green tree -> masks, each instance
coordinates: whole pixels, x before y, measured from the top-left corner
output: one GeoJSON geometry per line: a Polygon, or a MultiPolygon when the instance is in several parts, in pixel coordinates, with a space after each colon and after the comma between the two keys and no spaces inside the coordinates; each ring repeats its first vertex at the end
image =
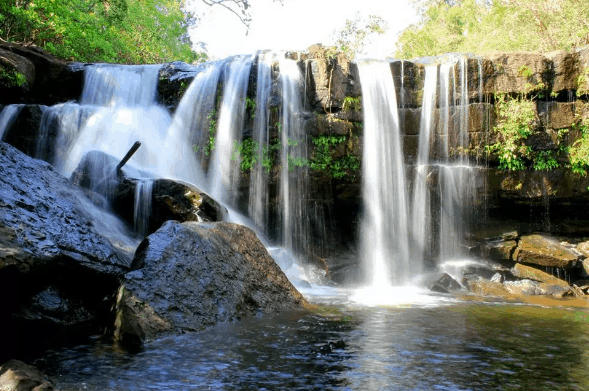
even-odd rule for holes
{"type": "Polygon", "coordinates": [[[141,63],[153,63],[180,60],[188,62],[196,61],[200,56],[192,50],[187,33],[187,26],[194,17],[182,9],[183,2],[178,0],[5,0],[0,3],[0,36],[4,41],[36,44],[60,58],[88,62],[141,63]]]}
{"type": "Polygon", "coordinates": [[[493,50],[514,51],[512,50],[539,51],[569,50],[575,47],[589,44],[589,2],[585,0],[458,0],[451,1],[437,0],[428,0],[417,3],[422,13],[421,21],[405,29],[399,38],[396,58],[412,58],[435,55],[451,52],[474,52],[479,53],[493,50]]]}
{"type": "Polygon", "coordinates": [[[332,37],[335,42],[335,49],[348,55],[349,58],[354,58],[356,54],[360,54],[372,36],[385,33],[388,27],[387,23],[380,16],[370,15],[366,18],[362,17],[358,12],[352,20],[347,19],[343,28],[339,30],[334,30],[332,37]]]}

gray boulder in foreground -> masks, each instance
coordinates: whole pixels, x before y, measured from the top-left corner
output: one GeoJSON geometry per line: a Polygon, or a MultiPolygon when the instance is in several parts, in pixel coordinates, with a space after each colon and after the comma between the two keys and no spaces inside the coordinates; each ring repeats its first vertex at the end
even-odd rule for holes
{"type": "Polygon", "coordinates": [[[57,391],[54,387],[53,383],[41,372],[35,367],[17,360],[10,360],[0,366],[0,390],[5,391],[57,391]]]}
{"type": "Polygon", "coordinates": [[[205,223],[168,221],[156,232],[144,240],[139,247],[133,262],[135,270],[127,274],[118,294],[115,336],[120,339],[137,342],[154,339],[165,334],[197,331],[220,322],[234,321],[242,317],[263,314],[271,314],[306,306],[307,302],[290,282],[252,230],[240,225],[224,222],[213,222],[205,223]]]}
{"type": "Polygon", "coordinates": [[[35,338],[50,337],[65,327],[98,324],[112,318],[110,307],[121,277],[130,270],[132,255],[138,240],[126,239],[122,232],[124,228],[118,220],[104,211],[94,207],[81,190],[55,171],[48,163],[31,158],[6,143],[0,143],[0,298],[0,311],[5,340],[0,351],[0,362],[26,352],[29,347],[35,345],[35,338]]]}

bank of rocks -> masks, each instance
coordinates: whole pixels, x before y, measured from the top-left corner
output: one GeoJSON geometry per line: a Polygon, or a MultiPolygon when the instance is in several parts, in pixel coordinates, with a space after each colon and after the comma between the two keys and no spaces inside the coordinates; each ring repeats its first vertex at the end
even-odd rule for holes
{"type": "Polygon", "coordinates": [[[431,290],[444,293],[466,290],[480,296],[493,296],[507,298],[542,295],[560,299],[569,297],[586,298],[589,288],[589,262],[586,258],[589,241],[578,240],[572,244],[567,241],[543,234],[534,234],[520,235],[514,230],[495,237],[488,238],[473,249],[473,254],[478,260],[458,269],[453,278],[447,274],[429,284],[431,290]]]}

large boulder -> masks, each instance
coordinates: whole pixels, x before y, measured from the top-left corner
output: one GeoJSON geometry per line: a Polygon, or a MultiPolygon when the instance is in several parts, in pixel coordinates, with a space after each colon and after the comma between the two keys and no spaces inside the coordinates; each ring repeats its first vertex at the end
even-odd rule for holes
{"type": "Polygon", "coordinates": [[[220,322],[234,321],[241,317],[275,313],[304,306],[308,303],[291,284],[251,229],[235,224],[223,222],[205,223],[169,221],[142,242],[137,251],[133,262],[135,270],[127,274],[119,292],[117,301],[116,336],[123,340],[139,342],[153,339],[164,334],[197,331],[220,322]]]}
{"type": "Polygon", "coordinates": [[[48,377],[47,377],[35,367],[33,366],[17,360],[11,360],[1,365],[0,368],[0,390],[5,391],[51,391],[55,390],[54,385],[48,377]]]}
{"type": "Polygon", "coordinates": [[[543,235],[535,234],[521,237],[519,241],[518,246],[513,255],[514,260],[518,262],[538,265],[542,266],[569,269],[575,266],[580,256],[575,252],[561,244],[556,239],[543,235]]]}
{"type": "Polygon", "coordinates": [[[535,268],[518,263],[511,269],[511,273],[515,276],[524,279],[528,279],[560,286],[568,289],[570,287],[567,282],[535,268]]]}
{"type": "Polygon", "coordinates": [[[110,300],[118,285],[119,278],[130,270],[132,253],[139,240],[128,237],[123,225],[111,215],[94,207],[80,190],[45,162],[28,157],[6,143],[0,143],[0,298],[0,311],[3,315],[3,327],[8,331],[6,343],[0,351],[0,360],[13,357],[11,353],[24,353],[34,337],[53,332],[57,328],[82,324],[106,322],[110,315],[110,300]],[[34,335],[27,335],[28,330],[36,330],[34,335]]]}

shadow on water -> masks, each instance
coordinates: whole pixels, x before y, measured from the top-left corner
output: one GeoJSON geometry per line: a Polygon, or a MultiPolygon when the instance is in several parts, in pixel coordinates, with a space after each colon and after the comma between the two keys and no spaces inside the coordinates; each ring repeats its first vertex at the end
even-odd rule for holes
{"type": "Polygon", "coordinates": [[[220,325],[201,332],[165,338],[147,344],[139,352],[126,351],[106,341],[98,339],[79,346],[50,352],[36,364],[56,379],[57,387],[62,390],[186,390],[207,389],[370,390],[583,390],[589,388],[589,380],[585,375],[589,364],[588,355],[583,347],[589,342],[589,313],[580,311],[519,305],[489,305],[460,303],[445,306],[396,308],[334,308],[313,312],[296,312],[220,325]]]}

